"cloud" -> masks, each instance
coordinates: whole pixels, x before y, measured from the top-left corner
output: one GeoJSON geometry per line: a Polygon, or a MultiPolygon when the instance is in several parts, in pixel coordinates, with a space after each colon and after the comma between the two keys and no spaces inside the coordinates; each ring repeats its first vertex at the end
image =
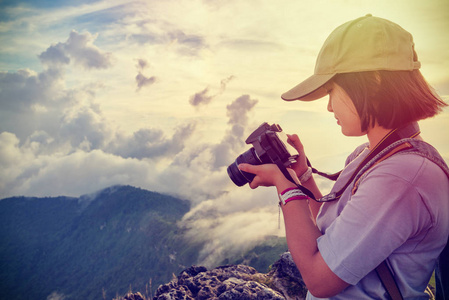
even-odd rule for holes
{"type": "Polygon", "coordinates": [[[156,80],[156,76],[146,77],[143,73],[144,69],[146,69],[149,65],[149,63],[144,59],[138,59],[137,62],[136,68],[138,69],[138,73],[135,78],[136,79],[137,87],[137,91],[140,91],[140,89],[146,86],[152,85],[156,80]]]}
{"type": "Polygon", "coordinates": [[[228,83],[232,80],[236,78],[234,77],[236,76],[233,75],[229,76],[229,77],[222,80],[221,81],[221,86],[220,93],[223,93],[224,92],[226,88],[228,83]]]}
{"type": "Polygon", "coordinates": [[[105,151],[126,158],[135,158],[139,159],[148,158],[168,157],[173,156],[180,152],[184,149],[186,140],[192,135],[195,130],[195,122],[177,127],[174,134],[171,138],[167,138],[162,130],[158,129],[152,129],[144,128],[137,131],[131,136],[127,136],[119,133],[116,138],[105,148],[105,151]]]}
{"type": "Polygon", "coordinates": [[[45,51],[38,56],[42,63],[48,65],[54,65],[58,66],[67,65],[70,63],[70,58],[66,50],[66,45],[62,43],[59,43],[55,45],[50,47],[45,51]]]}
{"type": "Polygon", "coordinates": [[[176,45],[177,51],[179,54],[187,56],[197,56],[199,52],[207,47],[206,43],[205,38],[199,35],[191,34],[186,34],[180,30],[176,30],[167,33],[167,36],[171,43],[176,45]]]}
{"type": "Polygon", "coordinates": [[[215,97],[211,95],[208,95],[209,91],[209,88],[205,88],[203,91],[196,93],[192,96],[190,98],[189,103],[194,106],[205,105],[211,102],[211,100],[215,97]]]}
{"type": "Polygon", "coordinates": [[[60,122],[59,134],[58,139],[61,141],[69,142],[73,149],[80,149],[88,151],[95,149],[101,149],[110,135],[109,128],[102,116],[101,112],[97,111],[89,105],[84,105],[76,109],[71,109],[65,114],[63,116],[60,122]]]}
{"type": "Polygon", "coordinates": [[[259,188],[248,193],[248,186],[240,187],[233,186],[228,193],[225,193],[216,198],[204,201],[192,208],[190,212],[185,215],[180,225],[187,229],[187,235],[190,240],[204,242],[205,245],[199,254],[200,263],[209,267],[213,267],[227,257],[234,257],[251,248],[267,235],[282,236],[284,231],[279,225],[282,221],[278,212],[278,208],[275,190],[267,188],[259,188]]]}
{"type": "Polygon", "coordinates": [[[139,71],[143,71],[147,66],[148,68],[149,63],[144,59],[137,59],[137,64],[136,66],[139,71]]]}
{"type": "Polygon", "coordinates": [[[156,167],[149,162],[140,161],[136,159],[124,158],[99,150],[87,151],[80,150],[61,156],[54,153],[50,155],[36,155],[30,147],[20,146],[2,132],[0,138],[9,139],[9,144],[0,148],[0,156],[4,155],[6,151],[13,149],[17,155],[11,158],[17,163],[8,166],[2,163],[2,169],[0,173],[2,196],[6,193],[14,195],[55,196],[60,195],[77,196],[111,186],[125,182],[132,182],[134,186],[147,186],[154,182],[152,171],[156,167]]]}
{"type": "MultiPolygon", "coordinates": [[[[111,66],[111,54],[103,51],[94,45],[95,38],[88,32],[82,34],[72,31],[67,41],[49,47],[39,55],[40,61],[46,67],[40,74],[26,68],[15,72],[0,72],[0,130],[14,133],[19,139],[23,143],[37,132],[44,133],[52,137],[52,142],[45,145],[48,151],[53,151],[58,147],[64,147],[67,143],[75,149],[82,145],[85,150],[101,148],[110,133],[105,125],[101,111],[95,101],[96,91],[102,86],[97,83],[91,83],[71,89],[66,86],[65,72],[68,65],[72,60],[75,65],[81,65],[84,70],[93,69],[103,69],[111,66]]],[[[45,152],[43,144],[40,149],[45,152]]]]}
{"type": "Polygon", "coordinates": [[[152,85],[156,80],[156,78],[155,76],[147,77],[145,76],[140,72],[136,75],[137,91],[146,86],[152,85]]]}
{"type": "Polygon", "coordinates": [[[136,23],[137,29],[129,37],[130,41],[135,42],[140,45],[167,45],[179,55],[185,57],[190,57],[194,58],[199,57],[202,52],[203,51],[209,48],[206,37],[200,34],[194,33],[187,33],[188,29],[181,29],[178,24],[173,23],[172,20],[166,21],[159,19],[160,15],[149,20],[148,19],[140,20],[136,23]]]}
{"type": "Polygon", "coordinates": [[[227,106],[227,115],[229,118],[229,124],[240,125],[246,125],[248,120],[247,113],[256,105],[258,101],[251,99],[249,95],[242,95],[234,101],[234,102],[227,106]]]}
{"type": "Polygon", "coordinates": [[[208,87],[203,90],[203,91],[196,93],[192,96],[190,97],[189,102],[191,105],[197,107],[201,105],[206,105],[210,103],[214,98],[224,93],[225,90],[227,85],[231,80],[235,78],[235,76],[231,75],[231,76],[222,80],[221,81],[220,89],[217,93],[213,95],[209,95],[210,91],[208,87]]]}
{"type": "Polygon", "coordinates": [[[40,55],[41,62],[48,67],[39,73],[26,69],[15,72],[0,72],[0,130],[16,134],[21,143],[30,142],[38,135],[52,137],[46,139],[48,143],[39,143],[41,153],[54,151],[58,148],[62,153],[81,148],[88,151],[94,149],[101,149],[112,135],[105,121],[99,106],[95,101],[96,93],[102,84],[90,83],[70,89],[66,87],[65,70],[64,65],[69,61],[65,58],[73,58],[75,63],[83,65],[84,69],[109,67],[110,63],[109,56],[91,43],[95,40],[89,33],[81,34],[72,31],[67,42],[58,44],[50,47],[40,55]]]}
{"type": "Polygon", "coordinates": [[[228,123],[231,127],[226,133],[221,142],[212,148],[213,158],[213,165],[216,169],[229,164],[235,160],[237,151],[241,150],[245,139],[246,139],[245,134],[249,119],[248,114],[258,102],[259,100],[251,99],[249,95],[242,95],[236,99],[229,105],[227,107],[227,115],[229,119],[228,123]]]}
{"type": "Polygon", "coordinates": [[[64,79],[62,70],[55,68],[50,68],[38,73],[28,69],[20,70],[16,72],[0,72],[0,132],[5,131],[13,133],[23,142],[35,131],[43,130],[54,137],[59,129],[60,118],[65,112],[67,108],[71,106],[77,101],[79,92],[69,91],[64,86],[64,79]]]}
{"type": "MultiPolygon", "coordinates": [[[[39,72],[28,69],[24,69],[13,72],[0,72],[0,198],[16,195],[51,196],[58,195],[78,196],[84,193],[89,193],[114,184],[130,184],[154,190],[158,189],[159,182],[156,178],[160,170],[156,171],[159,166],[150,159],[175,156],[184,149],[186,141],[195,130],[195,126],[193,122],[174,128],[174,134],[170,135],[158,129],[142,128],[130,134],[121,130],[105,118],[96,93],[104,87],[100,81],[74,81],[69,88],[66,73],[74,72],[73,66],[78,66],[75,76],[83,77],[86,71],[97,69],[106,69],[112,67],[112,54],[106,52],[94,45],[96,37],[87,32],[81,34],[73,30],[66,41],[51,45],[37,57],[45,69],[39,72]]],[[[149,66],[148,62],[140,59],[137,66],[141,72],[149,66]]],[[[168,192],[174,188],[168,185],[163,191],[168,192]]],[[[149,82],[144,80],[143,85],[149,82]]]]}
{"type": "MultiPolygon", "coordinates": [[[[193,230],[190,230],[187,235],[189,239],[205,243],[199,254],[199,261],[205,266],[212,267],[229,257],[234,257],[251,248],[259,241],[268,235],[279,235],[280,231],[276,226],[275,214],[272,211],[276,209],[274,205],[257,211],[240,211],[227,215],[219,213],[212,219],[206,216],[191,223],[185,220],[184,224],[197,227],[193,230]]],[[[242,201],[248,201],[248,199],[242,199],[242,201]]],[[[226,201],[226,199],[221,200],[226,201]]]]}
{"type": "Polygon", "coordinates": [[[62,87],[62,73],[60,70],[51,68],[38,74],[32,70],[26,69],[19,70],[16,72],[0,72],[0,105],[2,109],[11,112],[16,112],[31,111],[36,104],[47,106],[57,101],[57,97],[61,95],[60,91],[62,87]]]}
{"type": "Polygon", "coordinates": [[[105,69],[112,66],[112,57],[111,53],[103,52],[93,44],[96,38],[96,37],[87,32],[80,34],[73,30],[70,34],[68,40],[65,42],[50,46],[49,48],[38,56],[42,63],[49,66],[57,66],[68,65],[72,59],[76,65],[79,65],[87,69],[105,69]]]}
{"type": "MultiPolygon", "coordinates": [[[[32,195],[39,196],[64,195],[75,196],[94,191],[115,184],[129,184],[163,192],[182,194],[181,189],[169,180],[161,180],[171,171],[164,171],[168,164],[186,151],[187,142],[196,131],[196,121],[190,121],[168,129],[174,131],[170,134],[158,128],[141,128],[130,134],[122,130],[106,119],[97,99],[97,93],[102,87],[101,83],[78,84],[68,89],[64,74],[70,66],[63,57],[67,57],[76,64],[83,64],[81,74],[92,68],[100,67],[99,60],[74,60],[81,51],[75,45],[85,45],[88,50],[94,49],[97,54],[104,54],[102,50],[89,43],[94,41],[89,33],[83,34],[84,42],[76,40],[82,36],[73,31],[68,42],[51,46],[40,56],[42,64],[48,67],[39,73],[27,69],[14,72],[0,72],[0,194],[0,198],[13,195],[32,195]]],[[[137,62],[137,70],[144,71],[150,64],[145,60],[140,58],[137,62]]],[[[188,186],[189,178],[183,186],[188,186]]],[[[99,57],[91,54],[91,58],[99,57]]],[[[183,168],[185,163],[178,167],[183,168]]]]}

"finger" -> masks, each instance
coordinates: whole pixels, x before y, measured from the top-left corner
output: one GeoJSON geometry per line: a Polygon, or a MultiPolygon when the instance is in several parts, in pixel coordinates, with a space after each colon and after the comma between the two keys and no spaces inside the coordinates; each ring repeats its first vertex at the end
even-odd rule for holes
{"type": "MultiPolygon", "coordinates": [[[[242,171],[255,174],[254,166],[250,164],[244,163],[238,165],[238,168],[242,171]]],[[[252,189],[256,189],[259,185],[257,181],[257,176],[253,178],[253,180],[249,183],[249,187],[252,189]]]]}
{"type": "MultiPolygon", "coordinates": [[[[259,185],[256,180],[253,180],[253,181],[249,183],[249,187],[252,189],[257,189],[255,188],[259,187],[259,185]]],[[[257,178],[256,176],[255,178],[257,178]]]]}
{"type": "Polygon", "coordinates": [[[288,142],[292,145],[294,145],[299,142],[299,138],[297,134],[291,134],[293,135],[287,134],[288,140],[288,142]]]}
{"type": "Polygon", "coordinates": [[[256,166],[250,164],[244,163],[242,163],[238,165],[238,168],[242,171],[254,174],[256,173],[256,166]]]}
{"type": "Polygon", "coordinates": [[[292,134],[294,135],[287,135],[288,137],[288,141],[293,147],[299,151],[299,150],[303,149],[303,146],[297,134],[292,134]]]}

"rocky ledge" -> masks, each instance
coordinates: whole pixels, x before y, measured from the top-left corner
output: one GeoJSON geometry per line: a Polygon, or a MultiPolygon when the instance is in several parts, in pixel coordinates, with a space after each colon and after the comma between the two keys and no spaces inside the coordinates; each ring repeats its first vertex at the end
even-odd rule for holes
{"type": "MultiPolygon", "coordinates": [[[[205,267],[199,266],[193,266],[181,272],[177,278],[166,284],[159,286],[153,300],[175,300],[184,299],[188,300],[193,299],[201,300],[206,299],[216,299],[225,300],[238,299],[245,300],[262,299],[297,300],[304,299],[307,292],[305,285],[300,274],[293,261],[289,252],[285,252],[278,261],[273,264],[270,272],[265,274],[257,272],[254,268],[244,265],[236,265],[222,266],[208,271],[205,267]]],[[[120,300],[146,300],[140,293],[124,295],[120,300]]]]}

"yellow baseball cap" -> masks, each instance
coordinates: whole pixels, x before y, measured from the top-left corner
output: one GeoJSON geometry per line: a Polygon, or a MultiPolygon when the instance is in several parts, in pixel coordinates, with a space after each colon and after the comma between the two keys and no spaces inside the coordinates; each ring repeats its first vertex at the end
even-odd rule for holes
{"type": "Polygon", "coordinates": [[[317,58],[314,74],[282,95],[281,98],[287,101],[297,100],[310,101],[318,99],[328,94],[323,85],[337,74],[344,73],[383,70],[397,71],[402,70],[412,70],[420,68],[420,63],[417,59],[412,35],[398,25],[388,20],[369,15],[347,22],[335,29],[326,40],[317,58]]]}

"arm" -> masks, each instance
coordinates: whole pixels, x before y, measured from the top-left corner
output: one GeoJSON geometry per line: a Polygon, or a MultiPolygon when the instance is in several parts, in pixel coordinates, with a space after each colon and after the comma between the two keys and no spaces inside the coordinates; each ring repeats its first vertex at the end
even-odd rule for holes
{"type": "Polygon", "coordinates": [[[314,219],[305,201],[292,201],[282,207],[286,231],[286,236],[289,249],[295,262],[303,277],[305,283],[311,294],[317,297],[324,298],[334,296],[349,285],[332,272],[323,259],[318,249],[316,240],[321,234],[315,224],[314,219]]]}
{"type": "MultiPolygon", "coordinates": [[[[302,185],[311,191],[314,195],[316,199],[318,199],[322,197],[322,195],[313,177],[311,175],[310,179],[305,182],[301,182],[302,185]]],[[[319,211],[322,204],[323,203],[319,202],[311,200],[310,202],[309,200],[309,208],[311,212],[314,222],[316,219],[319,211]]]]}
{"type": "MultiPolygon", "coordinates": [[[[305,154],[304,147],[301,142],[298,136],[296,134],[292,135],[288,135],[289,140],[288,141],[298,152],[299,155],[296,163],[290,167],[295,171],[297,178],[301,177],[301,175],[305,173],[308,167],[307,163],[307,159],[305,154]]],[[[301,182],[301,186],[302,185],[311,191],[314,195],[316,199],[323,197],[312,175],[310,179],[304,182],[301,182]]],[[[316,220],[321,204],[320,202],[310,201],[309,206],[314,220],[316,220]]]]}
{"type": "MultiPolygon", "coordinates": [[[[310,292],[317,297],[329,297],[337,294],[349,285],[335,275],[329,268],[321,256],[318,249],[316,239],[322,234],[315,224],[315,220],[307,201],[292,201],[282,207],[285,222],[287,242],[294,261],[298,268],[310,292]]],[[[260,186],[276,186],[278,193],[279,193],[290,187],[296,187],[293,183],[286,179],[277,166],[268,164],[256,166],[247,164],[242,164],[238,167],[244,171],[256,174],[254,180],[250,183],[250,187],[254,189],[260,186]]],[[[297,179],[295,172],[291,170],[292,177],[297,179]]]]}

